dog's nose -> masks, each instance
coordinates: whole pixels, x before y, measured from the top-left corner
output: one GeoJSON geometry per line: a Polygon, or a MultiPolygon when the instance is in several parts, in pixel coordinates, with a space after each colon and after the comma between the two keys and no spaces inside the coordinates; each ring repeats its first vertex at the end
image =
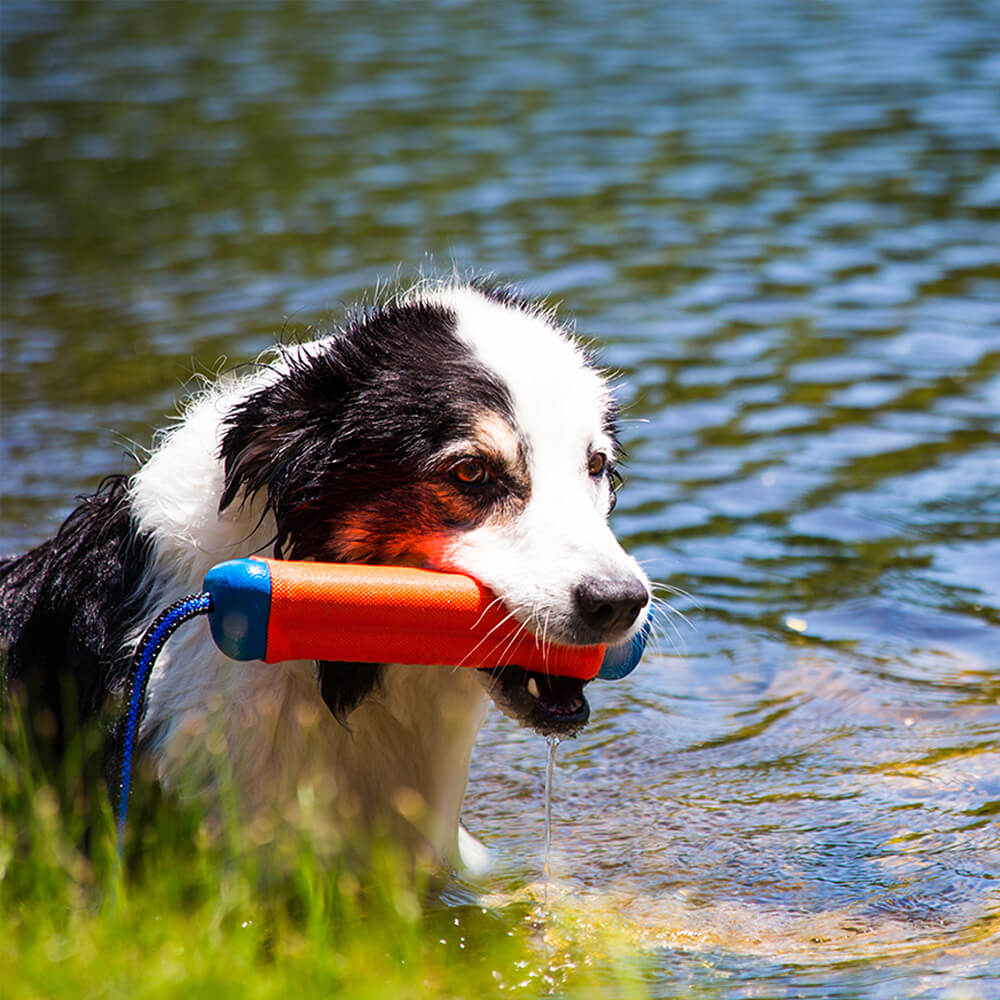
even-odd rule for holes
{"type": "Polygon", "coordinates": [[[649,594],[644,584],[635,577],[619,578],[586,578],[574,589],[574,598],[578,612],[583,622],[599,634],[609,635],[628,628],[636,619],[648,601],[649,594]]]}

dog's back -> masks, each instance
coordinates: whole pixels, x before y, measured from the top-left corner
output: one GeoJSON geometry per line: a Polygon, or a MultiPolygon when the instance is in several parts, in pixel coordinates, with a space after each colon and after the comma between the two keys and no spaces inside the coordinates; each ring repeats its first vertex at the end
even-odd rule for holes
{"type": "Polygon", "coordinates": [[[137,623],[145,598],[145,577],[150,556],[148,541],[136,529],[128,505],[126,479],[118,477],[107,480],[95,495],[84,500],[64,523],[56,536],[23,555],[0,562],[0,635],[4,694],[17,701],[36,746],[47,758],[60,759],[79,728],[102,714],[108,694],[119,690],[127,667],[126,639],[137,623]]]}

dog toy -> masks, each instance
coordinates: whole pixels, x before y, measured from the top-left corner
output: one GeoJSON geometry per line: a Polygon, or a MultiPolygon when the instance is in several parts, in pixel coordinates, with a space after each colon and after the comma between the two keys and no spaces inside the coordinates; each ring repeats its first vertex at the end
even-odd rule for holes
{"type": "Polygon", "coordinates": [[[355,662],[423,664],[481,667],[515,664],[525,669],[589,680],[599,674],[606,647],[543,644],[519,625],[491,592],[469,576],[407,567],[281,561],[268,559],[239,559],[215,566],[205,578],[205,587],[214,605],[208,619],[217,646],[233,659],[272,662],[299,659],[319,659],[355,662]]]}

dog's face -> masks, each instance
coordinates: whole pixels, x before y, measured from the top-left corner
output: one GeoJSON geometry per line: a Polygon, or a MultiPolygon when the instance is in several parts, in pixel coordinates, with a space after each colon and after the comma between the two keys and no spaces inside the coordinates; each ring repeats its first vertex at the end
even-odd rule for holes
{"type": "MultiPolygon", "coordinates": [[[[614,404],[604,380],[552,317],[504,290],[465,286],[439,286],[420,291],[355,320],[337,337],[289,351],[271,379],[229,413],[222,449],[227,474],[222,506],[263,490],[278,527],[276,551],[297,558],[413,565],[468,573],[496,593],[515,617],[544,642],[586,644],[623,642],[639,628],[649,602],[648,580],[612,535],[606,519],[613,504],[617,448],[614,404]]],[[[506,667],[479,673],[494,699],[507,713],[547,734],[570,734],[585,724],[589,710],[579,682],[506,667]]],[[[347,712],[364,692],[351,688],[336,707],[347,712]]],[[[364,688],[370,669],[355,680],[364,688]]]]}

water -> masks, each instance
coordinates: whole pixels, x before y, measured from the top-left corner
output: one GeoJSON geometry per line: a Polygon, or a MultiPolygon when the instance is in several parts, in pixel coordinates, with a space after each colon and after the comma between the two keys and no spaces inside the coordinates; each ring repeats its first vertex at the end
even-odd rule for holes
{"type": "Polygon", "coordinates": [[[544,859],[542,867],[543,887],[543,894],[542,905],[543,911],[548,908],[549,892],[549,884],[552,874],[551,864],[553,827],[552,821],[553,780],[556,751],[561,739],[557,737],[546,737],[547,753],[545,772],[544,797],[544,859]]]}
{"type": "MultiPolygon", "coordinates": [[[[148,4],[136,2],[3,5],[2,251],[4,551],[40,541],[104,474],[128,469],[191,376],[246,360],[279,336],[327,324],[380,280],[456,264],[495,272],[562,303],[622,378],[629,466],[614,526],[655,578],[694,596],[663,595],[683,613],[627,681],[590,685],[593,724],[561,749],[549,907],[569,899],[647,949],[652,995],[985,997],[997,994],[1000,749],[1000,7],[929,0],[619,4],[148,4]]],[[[464,821],[499,853],[500,870],[483,891],[515,893],[535,883],[544,863],[543,742],[494,714],[477,748],[464,821]]]]}

